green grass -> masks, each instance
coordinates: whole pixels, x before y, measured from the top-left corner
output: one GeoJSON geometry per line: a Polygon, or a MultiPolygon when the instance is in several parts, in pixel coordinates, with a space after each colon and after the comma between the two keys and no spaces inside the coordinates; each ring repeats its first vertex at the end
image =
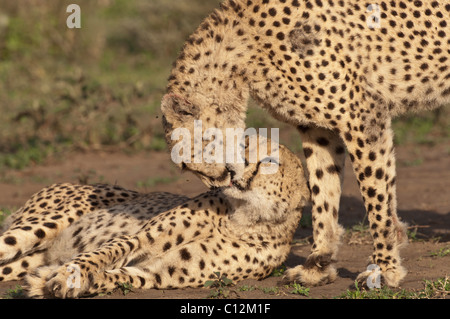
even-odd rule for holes
{"type": "Polygon", "coordinates": [[[408,114],[398,119],[394,120],[393,125],[395,133],[395,137],[394,141],[397,145],[408,144],[428,145],[432,146],[436,145],[443,140],[448,140],[450,137],[449,106],[438,109],[432,112],[427,112],[419,114],[408,114]]]}
{"type": "Polygon", "coordinates": [[[289,286],[290,288],[291,286],[292,290],[290,290],[291,295],[292,294],[296,294],[305,296],[309,296],[310,288],[305,287],[300,284],[296,283],[294,283],[289,286]]]}
{"type": "Polygon", "coordinates": [[[438,250],[431,253],[430,255],[434,257],[442,257],[449,256],[450,254],[450,246],[446,246],[446,247],[441,248],[438,250]]]}
{"type": "Polygon", "coordinates": [[[450,279],[447,275],[445,278],[439,278],[439,279],[435,281],[425,280],[424,283],[424,289],[418,292],[418,297],[421,298],[427,298],[425,299],[434,298],[444,298],[450,296],[450,279]]]}
{"type": "Polygon", "coordinates": [[[429,299],[444,298],[450,294],[450,279],[447,275],[446,277],[437,279],[436,281],[424,280],[424,288],[419,290],[392,289],[386,286],[378,289],[367,290],[359,287],[357,282],[355,281],[355,290],[348,290],[335,298],[340,299],[429,299]]]}
{"type": "MultiPolygon", "coordinates": [[[[204,287],[210,288],[211,290],[207,298],[213,298],[215,299],[220,298],[239,297],[238,291],[241,292],[248,292],[258,290],[264,293],[269,295],[294,294],[305,296],[309,296],[309,288],[303,287],[302,285],[295,283],[289,285],[264,287],[255,286],[243,285],[235,289],[231,288],[235,286],[232,280],[224,276],[219,271],[215,273],[216,279],[205,281],[204,287]]],[[[278,268],[284,270],[287,268],[283,265],[278,268]]]]}
{"type": "Polygon", "coordinates": [[[394,291],[387,287],[385,287],[378,289],[367,290],[363,288],[358,287],[358,283],[355,281],[355,290],[348,290],[336,298],[341,299],[409,299],[414,296],[414,292],[409,292],[403,289],[398,291],[394,291]]]}
{"type": "Polygon", "coordinates": [[[12,209],[3,207],[0,207],[0,226],[1,226],[5,219],[14,212],[12,209]]]}
{"type": "Polygon", "coordinates": [[[215,272],[214,274],[216,277],[215,279],[206,281],[204,285],[205,288],[210,288],[211,290],[207,298],[214,299],[224,298],[228,298],[232,293],[236,293],[235,291],[230,289],[230,287],[234,286],[234,285],[233,281],[225,276],[219,272],[215,272]]]}
{"type": "Polygon", "coordinates": [[[274,269],[270,275],[272,277],[282,277],[287,269],[286,265],[284,263],[274,269]]]}
{"type": "Polygon", "coordinates": [[[25,296],[23,288],[21,285],[16,285],[16,287],[8,290],[6,291],[1,299],[18,299],[25,298],[25,296]]]}
{"type": "Polygon", "coordinates": [[[125,283],[119,283],[117,284],[118,288],[122,293],[124,296],[131,292],[133,292],[133,285],[131,283],[127,282],[125,283]]]}
{"type": "Polygon", "coordinates": [[[22,6],[9,0],[0,0],[0,82],[0,113],[0,169],[21,169],[33,164],[40,164],[50,156],[72,150],[106,149],[127,151],[158,150],[165,149],[159,109],[160,102],[172,64],[187,37],[219,2],[218,0],[182,0],[176,1],[154,0],[119,0],[108,2],[80,1],[82,29],[67,29],[65,25],[66,14],[65,9],[70,1],[40,2],[32,6],[22,6]]]}
{"type": "Polygon", "coordinates": [[[240,290],[238,291],[246,292],[253,291],[259,288],[255,286],[243,285],[238,288],[240,290]]]}

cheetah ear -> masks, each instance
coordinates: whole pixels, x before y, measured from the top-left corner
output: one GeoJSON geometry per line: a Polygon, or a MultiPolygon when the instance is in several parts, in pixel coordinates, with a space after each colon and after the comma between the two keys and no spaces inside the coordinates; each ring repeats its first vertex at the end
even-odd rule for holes
{"type": "Polygon", "coordinates": [[[197,117],[198,113],[199,113],[199,109],[183,97],[177,94],[173,93],[169,93],[164,96],[161,103],[161,110],[164,116],[170,121],[170,119],[176,119],[181,121],[186,119],[186,117],[197,117]]]}

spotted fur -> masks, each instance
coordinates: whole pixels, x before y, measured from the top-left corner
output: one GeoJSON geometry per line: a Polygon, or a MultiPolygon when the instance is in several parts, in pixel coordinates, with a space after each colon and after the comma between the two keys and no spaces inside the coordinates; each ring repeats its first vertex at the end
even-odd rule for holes
{"type": "MultiPolygon", "coordinates": [[[[250,96],[276,118],[297,127],[303,142],[312,194],[314,238],[312,252],[305,265],[290,269],[287,278],[312,285],[333,281],[337,274],[333,264],[337,257],[339,240],[342,230],[337,221],[345,153],[347,148],[367,211],[374,243],[374,250],[369,262],[380,266],[385,283],[396,287],[407,273],[401,265],[399,249],[406,240],[404,226],[397,216],[396,201],[396,172],[391,118],[401,114],[433,109],[450,102],[450,4],[444,1],[268,0],[227,0],[205,20],[189,38],[175,63],[161,107],[169,145],[173,146],[171,135],[174,129],[184,127],[192,130],[193,119],[202,120],[204,130],[211,128],[244,127],[248,100],[250,96]],[[379,27],[367,23],[379,8],[379,27]]],[[[186,163],[187,168],[199,173],[207,184],[220,186],[229,179],[225,165],[202,163],[186,163]]],[[[368,274],[364,273],[358,278],[363,282],[368,274]]]]}
{"type": "Polygon", "coordinates": [[[260,161],[246,162],[242,177],[233,181],[231,185],[210,191],[193,198],[167,193],[142,194],[111,185],[83,185],[61,184],[50,186],[37,193],[7,221],[5,232],[0,237],[0,281],[25,279],[25,290],[30,297],[54,297],[69,298],[112,291],[122,283],[130,283],[136,288],[160,288],[203,287],[206,281],[215,278],[215,272],[219,272],[236,282],[248,278],[263,279],[285,260],[289,251],[293,235],[300,219],[303,207],[310,197],[305,179],[291,179],[290,176],[303,176],[303,171],[300,160],[293,154],[281,145],[278,170],[272,174],[263,174],[261,169],[269,164],[260,161]]]}

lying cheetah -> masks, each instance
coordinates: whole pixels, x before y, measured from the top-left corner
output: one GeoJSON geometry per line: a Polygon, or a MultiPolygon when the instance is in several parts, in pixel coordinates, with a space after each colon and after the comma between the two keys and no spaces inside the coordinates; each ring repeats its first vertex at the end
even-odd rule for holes
{"type": "Polygon", "coordinates": [[[263,159],[255,163],[247,162],[242,178],[222,188],[209,191],[192,199],[168,193],[140,194],[117,186],[103,185],[88,186],[84,185],[58,184],[44,189],[35,195],[9,219],[7,229],[0,238],[0,281],[14,280],[25,278],[27,294],[32,297],[55,297],[70,298],[112,291],[121,283],[130,283],[137,288],[162,288],[201,287],[218,272],[235,281],[251,278],[262,279],[286,259],[292,238],[301,216],[303,207],[310,198],[305,179],[293,179],[289,176],[303,176],[302,164],[293,153],[280,145],[278,170],[272,174],[262,174],[260,170],[268,165],[263,159]]]}
{"type": "MultiPolygon", "coordinates": [[[[286,278],[312,286],[331,282],[336,276],[335,266],[342,229],[337,222],[345,155],[348,151],[366,208],[375,248],[369,262],[380,267],[384,281],[390,286],[397,286],[407,273],[401,265],[399,249],[406,240],[404,224],[398,219],[396,204],[396,172],[391,118],[409,111],[430,110],[450,102],[450,4],[446,1],[267,0],[227,0],[205,20],[189,38],[174,65],[161,106],[167,141],[172,148],[171,132],[180,127],[192,130],[192,120],[201,120],[203,132],[212,127],[221,128],[244,127],[248,100],[250,96],[277,119],[294,125],[301,135],[312,194],[314,239],[311,253],[305,265],[288,270],[286,278]]],[[[184,163],[186,168],[199,173],[208,184],[222,186],[229,175],[235,174],[233,166],[210,163],[194,163],[184,163]]],[[[363,283],[371,272],[366,271],[357,278],[363,283]]]]}

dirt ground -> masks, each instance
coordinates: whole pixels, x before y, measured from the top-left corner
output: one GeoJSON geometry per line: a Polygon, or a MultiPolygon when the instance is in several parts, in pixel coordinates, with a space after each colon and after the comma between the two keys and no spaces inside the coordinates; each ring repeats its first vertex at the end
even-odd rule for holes
{"type": "MultiPolygon", "coordinates": [[[[397,183],[398,197],[398,212],[402,219],[410,225],[410,231],[415,232],[415,239],[402,251],[403,263],[409,272],[401,287],[415,290],[424,289],[424,280],[435,280],[450,274],[450,256],[435,257],[431,254],[450,245],[450,144],[429,147],[431,146],[397,147],[398,173],[397,183]]],[[[144,192],[155,191],[168,191],[192,196],[207,190],[195,176],[188,173],[180,175],[177,169],[171,162],[169,154],[154,152],[128,156],[120,153],[104,153],[70,154],[58,159],[51,159],[44,165],[29,168],[19,172],[15,171],[8,172],[0,182],[0,207],[20,207],[30,195],[47,185],[57,182],[69,182],[110,183],[144,192]]],[[[333,298],[354,287],[353,283],[358,273],[365,269],[367,259],[372,250],[368,237],[360,238],[354,235],[347,235],[341,248],[337,265],[339,276],[335,282],[324,286],[311,288],[308,297],[291,294],[292,289],[280,284],[280,277],[270,277],[261,281],[248,280],[238,283],[231,290],[230,298],[333,298]],[[241,287],[254,287],[246,291],[241,287]]],[[[340,223],[348,230],[363,221],[365,214],[358,187],[348,161],[346,165],[344,187],[340,210],[340,223]]],[[[127,298],[139,299],[150,298],[154,299],[165,298],[206,298],[212,290],[205,288],[193,289],[167,290],[135,290],[125,295],[119,291],[109,295],[94,298],[127,298]]],[[[299,227],[296,233],[292,250],[285,264],[289,268],[304,262],[310,251],[310,244],[306,241],[311,238],[312,229],[299,227]]],[[[19,282],[0,283],[0,297],[8,290],[15,287],[19,282]]]]}

